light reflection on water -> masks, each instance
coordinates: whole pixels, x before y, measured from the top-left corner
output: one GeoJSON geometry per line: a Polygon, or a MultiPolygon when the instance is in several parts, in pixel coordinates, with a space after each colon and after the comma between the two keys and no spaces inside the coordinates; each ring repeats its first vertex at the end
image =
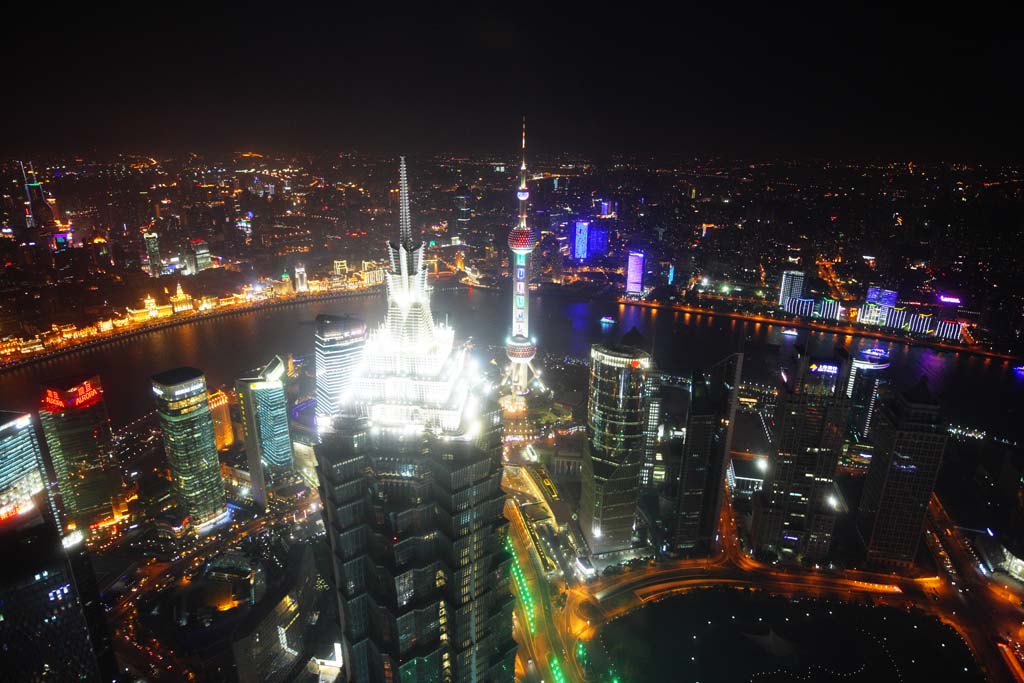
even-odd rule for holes
{"type": "MultiPolygon", "coordinates": [[[[735,351],[745,351],[744,375],[747,380],[770,383],[777,373],[779,350],[803,342],[813,354],[825,354],[838,342],[853,350],[878,346],[890,351],[892,381],[901,386],[913,384],[923,373],[944,404],[950,419],[1024,441],[1021,407],[1024,403],[1024,377],[1015,374],[1007,362],[831,333],[801,331],[798,339],[780,334],[784,326],[743,321],[717,316],[626,306],[614,301],[574,301],[548,295],[532,299],[531,330],[542,351],[586,357],[591,343],[616,341],[634,326],[646,338],[656,337],[654,352],[657,364],[672,373],[687,373],[704,367],[735,351]],[[616,325],[601,325],[600,318],[607,315],[617,320],[616,325]]],[[[153,409],[148,376],[171,367],[190,364],[205,371],[212,386],[227,384],[276,354],[308,355],[313,349],[312,319],[321,312],[348,313],[361,317],[373,326],[382,321],[386,308],[382,297],[368,297],[264,310],[175,327],[0,374],[0,409],[31,409],[43,379],[87,372],[100,372],[114,424],[123,423],[153,409]]],[[[509,296],[478,289],[458,291],[439,291],[434,294],[434,318],[440,322],[447,318],[460,337],[472,336],[483,346],[501,344],[508,332],[509,296]]]]}

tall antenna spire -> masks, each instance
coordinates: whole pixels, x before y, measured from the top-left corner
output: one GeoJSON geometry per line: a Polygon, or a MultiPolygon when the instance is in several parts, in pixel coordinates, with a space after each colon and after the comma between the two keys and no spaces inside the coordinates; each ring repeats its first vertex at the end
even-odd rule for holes
{"type": "Polygon", "coordinates": [[[517,229],[527,229],[527,201],[529,196],[527,182],[527,169],[525,153],[526,147],[526,119],[523,115],[522,130],[522,157],[520,173],[520,182],[518,190],[519,208],[517,229]]]}
{"type": "Polygon", "coordinates": [[[406,163],[405,156],[400,156],[400,197],[399,220],[399,243],[404,245],[411,244],[412,240],[412,235],[406,163]]]}

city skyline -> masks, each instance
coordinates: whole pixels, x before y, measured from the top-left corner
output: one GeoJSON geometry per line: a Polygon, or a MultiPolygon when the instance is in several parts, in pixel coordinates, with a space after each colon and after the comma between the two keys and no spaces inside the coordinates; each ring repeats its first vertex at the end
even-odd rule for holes
{"type": "MultiPolygon", "coordinates": [[[[515,152],[431,154],[461,117],[436,126],[422,145],[409,144],[397,111],[378,117],[383,151],[333,153],[329,135],[318,153],[193,155],[168,132],[174,155],[0,159],[0,466],[0,544],[15,558],[0,574],[0,627],[41,622],[48,637],[25,642],[26,657],[0,666],[17,680],[54,676],[191,683],[387,683],[391,681],[618,683],[676,678],[724,683],[765,678],[1024,681],[1024,290],[1016,241],[1024,240],[1021,169],[1011,163],[768,161],[684,158],[665,137],[653,163],[637,138],[607,137],[634,150],[632,159],[570,153],[575,139],[532,105],[529,164],[523,110],[502,134],[519,142],[515,152]],[[534,128],[548,152],[534,155],[534,128]]],[[[650,128],[619,113],[624,62],[597,81],[608,107],[578,128],[623,126],[653,140],[672,109],[655,110],[661,91],[649,93],[650,128]]],[[[430,81],[406,83],[473,36],[466,34],[387,82],[422,107],[419,126],[433,126],[430,81]]],[[[544,54],[519,24],[508,25],[528,80],[544,54]]],[[[246,62],[239,84],[286,69],[295,54],[268,65],[262,52],[246,62]]],[[[275,127],[274,88],[246,111],[257,128],[275,127]]],[[[667,59],[638,80],[687,91],[667,59]]],[[[399,61],[428,35],[398,20],[398,30],[417,37],[390,47],[399,61]]],[[[619,57],[594,55],[570,92],[619,57]]],[[[754,42],[723,52],[716,72],[724,75],[754,42]]],[[[359,79],[393,63],[370,50],[359,79]]],[[[188,60],[230,53],[231,34],[221,50],[198,44],[188,60]]],[[[470,138],[509,118],[466,110],[487,120],[470,138]]],[[[623,35],[628,22],[602,24],[598,35],[623,35]]],[[[192,123],[217,115],[217,94],[192,123]]],[[[292,71],[296,90],[319,69],[292,71]]],[[[471,14],[443,31],[478,26],[471,14]]]]}

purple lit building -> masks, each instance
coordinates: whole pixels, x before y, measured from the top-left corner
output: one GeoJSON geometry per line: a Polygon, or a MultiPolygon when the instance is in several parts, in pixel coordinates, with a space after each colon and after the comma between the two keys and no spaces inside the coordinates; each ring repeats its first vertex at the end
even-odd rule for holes
{"type": "Polygon", "coordinates": [[[645,255],[641,252],[631,251],[628,256],[626,280],[626,294],[638,294],[642,292],[643,288],[643,280],[645,261],[645,255]]]}

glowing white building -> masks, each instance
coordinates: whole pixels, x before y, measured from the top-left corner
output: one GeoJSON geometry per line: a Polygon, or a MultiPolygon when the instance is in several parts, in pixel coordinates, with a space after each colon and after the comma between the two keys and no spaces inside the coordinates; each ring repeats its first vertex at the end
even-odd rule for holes
{"type": "Polygon", "coordinates": [[[433,680],[513,682],[516,647],[512,634],[512,599],[509,582],[511,560],[504,548],[507,533],[501,477],[501,416],[463,344],[456,344],[453,329],[432,321],[423,244],[412,236],[405,162],[401,160],[399,239],[388,244],[390,269],[386,276],[388,307],[386,321],[368,335],[363,359],[338,416],[315,448],[325,524],[332,553],[342,627],[342,655],[350,680],[433,680]]]}

